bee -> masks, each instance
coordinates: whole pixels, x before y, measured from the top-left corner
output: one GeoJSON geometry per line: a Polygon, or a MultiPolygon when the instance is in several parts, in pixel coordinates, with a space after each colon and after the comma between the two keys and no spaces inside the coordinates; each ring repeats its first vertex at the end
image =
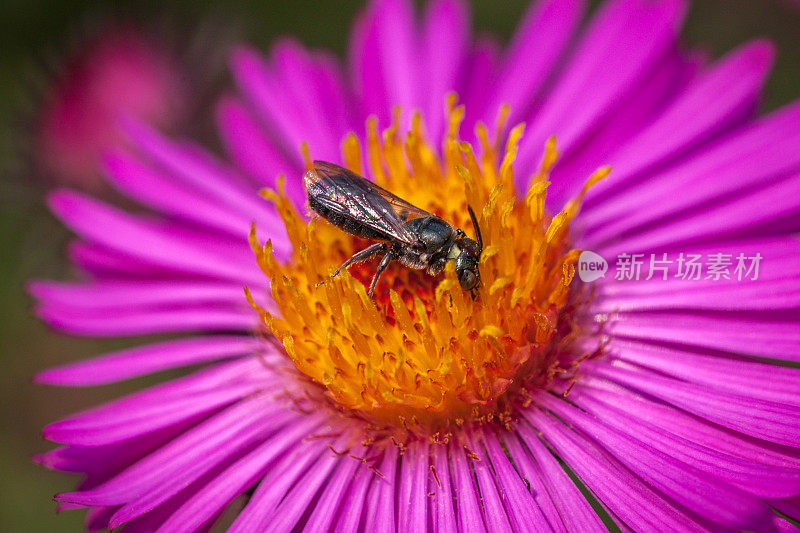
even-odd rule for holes
{"type": "Polygon", "coordinates": [[[442,219],[415,206],[347,169],[325,161],[314,161],[312,169],[306,172],[303,179],[311,209],[326,220],[350,234],[361,238],[384,241],[372,245],[356,253],[341,265],[330,277],[336,277],[343,269],[376,256],[382,257],[370,284],[368,295],[372,298],[378,280],[392,260],[397,260],[407,267],[436,275],[443,271],[447,261],[455,261],[455,269],[461,288],[475,296],[480,283],[479,261],[483,248],[482,238],[473,208],[468,208],[477,240],[470,239],[464,232],[442,219]]]}

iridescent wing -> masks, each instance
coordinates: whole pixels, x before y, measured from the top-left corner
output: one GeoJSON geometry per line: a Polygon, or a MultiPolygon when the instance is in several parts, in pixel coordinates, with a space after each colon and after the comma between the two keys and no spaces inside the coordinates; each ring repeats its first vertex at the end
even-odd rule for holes
{"type": "Polygon", "coordinates": [[[315,209],[320,215],[352,233],[357,234],[366,233],[355,231],[358,225],[364,226],[386,240],[395,240],[410,245],[417,245],[418,237],[405,226],[405,222],[416,218],[434,216],[429,213],[413,205],[366,179],[345,168],[323,161],[314,161],[314,168],[304,175],[304,184],[313,209],[316,203],[324,209],[315,209]]]}

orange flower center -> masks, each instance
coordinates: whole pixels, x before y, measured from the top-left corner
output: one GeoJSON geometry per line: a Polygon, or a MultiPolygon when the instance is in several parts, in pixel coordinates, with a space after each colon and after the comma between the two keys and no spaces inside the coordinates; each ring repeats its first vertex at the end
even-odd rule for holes
{"type": "MultiPolygon", "coordinates": [[[[250,301],[260,314],[265,325],[312,388],[338,409],[369,422],[372,427],[396,435],[402,433],[444,438],[449,431],[466,423],[509,422],[518,404],[526,402],[527,391],[545,386],[558,369],[558,354],[569,335],[576,297],[571,285],[579,251],[570,248],[569,226],[587,189],[610,172],[606,166],[590,177],[582,193],[552,218],[544,208],[549,173],[558,156],[553,138],[547,144],[542,162],[524,199],[514,191],[513,163],[524,125],[513,127],[502,150],[499,142],[507,111],[501,112],[494,140],[490,141],[485,127],[479,125],[480,155],[457,137],[464,110],[451,97],[448,108],[449,128],[442,143],[442,157],[425,141],[420,116],[415,114],[410,132],[400,136],[398,110],[392,126],[379,137],[374,119],[369,121],[366,152],[370,174],[380,186],[472,234],[467,205],[475,208],[485,244],[480,263],[482,283],[476,300],[460,288],[451,260],[442,275],[435,277],[394,264],[383,274],[372,301],[365,292],[378,262],[363,263],[331,280],[330,274],[346,259],[369,244],[316,217],[308,223],[281,191],[261,193],[276,204],[295,252],[286,264],[273,258],[270,241],[262,246],[251,231],[251,242],[261,269],[271,281],[270,291],[280,313],[273,315],[250,301]]],[[[363,176],[360,143],[352,133],[343,141],[344,166],[363,176]]]]}

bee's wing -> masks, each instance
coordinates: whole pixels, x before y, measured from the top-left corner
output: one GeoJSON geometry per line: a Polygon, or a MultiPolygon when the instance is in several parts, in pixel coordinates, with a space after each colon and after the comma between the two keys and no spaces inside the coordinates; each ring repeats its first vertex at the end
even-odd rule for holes
{"type": "Polygon", "coordinates": [[[418,208],[366,179],[345,168],[323,161],[314,161],[314,168],[304,175],[304,183],[308,196],[335,214],[346,217],[355,223],[364,225],[377,232],[384,235],[387,240],[395,240],[411,245],[418,243],[416,235],[405,227],[405,222],[416,218],[432,216],[430,213],[418,208]]]}

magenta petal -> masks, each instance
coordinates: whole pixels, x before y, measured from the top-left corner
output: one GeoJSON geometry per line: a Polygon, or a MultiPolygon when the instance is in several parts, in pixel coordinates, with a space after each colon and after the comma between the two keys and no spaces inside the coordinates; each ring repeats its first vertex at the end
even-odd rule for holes
{"type": "Polygon", "coordinates": [[[104,484],[81,496],[85,498],[123,498],[126,503],[112,518],[110,525],[114,527],[130,521],[167,502],[183,490],[211,471],[229,463],[231,459],[239,459],[244,451],[261,442],[270,434],[281,433],[285,427],[297,422],[295,415],[283,410],[276,410],[271,406],[272,413],[268,417],[261,413],[256,417],[251,405],[244,401],[191,430],[104,484]],[[239,420],[223,423],[223,418],[238,412],[239,420]]]}
{"type": "Polygon", "coordinates": [[[207,275],[240,281],[263,280],[263,276],[259,275],[254,264],[239,265],[215,254],[208,249],[204,250],[185,241],[174,239],[167,232],[159,230],[136,217],[74,192],[61,191],[51,194],[49,201],[51,209],[67,225],[85,239],[101,244],[113,250],[161,264],[201,275],[207,275]],[[145,248],[140,244],[145,242],[149,244],[145,248]]]}
{"type": "Polygon", "coordinates": [[[632,428],[612,429],[598,418],[586,414],[566,402],[542,393],[537,400],[541,406],[547,408],[564,420],[593,438],[605,449],[645,481],[668,497],[700,516],[728,528],[747,529],[759,523],[767,517],[769,510],[760,500],[753,496],[748,495],[721,481],[718,477],[704,473],[670,455],[670,448],[661,443],[656,447],[648,443],[655,442],[646,434],[628,433],[632,428]]]}
{"type": "Polygon", "coordinates": [[[740,458],[754,465],[762,465],[766,470],[774,468],[779,471],[787,469],[800,470],[800,460],[791,450],[753,439],[722,427],[661,402],[655,402],[607,380],[586,375],[576,387],[579,396],[588,395],[607,404],[625,407],[626,412],[664,432],[671,433],[690,442],[696,443],[705,448],[718,451],[730,456],[740,458]]]}
{"type": "Polygon", "coordinates": [[[616,320],[608,323],[608,332],[622,337],[650,341],[660,341],[779,359],[796,360],[800,357],[800,332],[797,327],[798,312],[794,310],[788,311],[764,311],[752,313],[677,311],[624,313],[616,320]]]}
{"type": "Polygon", "coordinates": [[[468,41],[470,28],[468,9],[464,2],[457,0],[436,0],[427,6],[422,27],[422,50],[425,55],[425,75],[420,78],[424,89],[421,96],[425,101],[421,111],[427,128],[427,138],[435,142],[443,136],[445,124],[445,96],[448,92],[456,90],[465,66],[469,46],[468,41]]]}
{"type": "Polygon", "coordinates": [[[372,531],[380,533],[390,533],[395,531],[396,515],[396,505],[395,507],[397,485],[400,481],[396,479],[398,452],[396,447],[388,444],[378,469],[382,476],[374,481],[370,486],[367,498],[367,507],[373,511],[366,514],[365,525],[365,531],[372,531]]]}
{"type": "Polygon", "coordinates": [[[341,509],[340,514],[353,525],[343,529],[354,529],[361,516],[360,510],[364,501],[349,498],[349,489],[355,489],[363,495],[367,485],[365,481],[375,474],[367,468],[363,461],[359,460],[367,451],[360,445],[349,451],[336,462],[335,469],[330,478],[321,491],[320,496],[304,528],[309,531],[329,531],[333,524],[337,524],[337,531],[342,525],[337,516],[337,510],[341,509]]]}
{"type": "Polygon", "coordinates": [[[398,528],[402,531],[421,531],[425,529],[427,524],[427,477],[429,473],[428,441],[411,443],[401,459],[401,465],[398,500],[398,528]]]}
{"type": "Polygon", "coordinates": [[[125,194],[146,206],[157,209],[166,214],[180,217],[203,226],[234,235],[240,238],[248,234],[250,220],[229,209],[224,208],[212,199],[200,194],[196,190],[182,186],[168,177],[158,173],[144,165],[136,158],[124,152],[112,152],[105,157],[105,168],[115,186],[125,194]]]}
{"type": "Polygon", "coordinates": [[[496,82],[488,89],[490,96],[483,114],[486,119],[492,120],[503,103],[508,104],[511,112],[509,119],[512,126],[530,114],[531,106],[544,83],[548,78],[581,20],[585,7],[584,0],[546,0],[538,2],[532,2],[514,36],[495,78],[496,82]]]}
{"type": "Polygon", "coordinates": [[[155,164],[171,174],[173,179],[196,189],[220,204],[250,220],[258,220],[264,224],[271,223],[280,228],[281,220],[270,206],[256,195],[257,188],[235,173],[232,168],[213,158],[203,150],[190,143],[178,143],[167,139],[146,125],[135,121],[129,120],[124,123],[125,130],[136,147],[155,164]]]}
{"type": "Polygon", "coordinates": [[[67,309],[57,305],[45,305],[38,307],[35,311],[39,318],[53,327],[73,334],[102,337],[113,336],[124,336],[161,333],[213,331],[220,332],[233,331],[244,332],[253,331],[259,320],[245,310],[216,309],[200,306],[193,309],[180,308],[124,312],[110,314],[106,312],[83,312],[67,309]]]}
{"type": "Polygon", "coordinates": [[[754,41],[730,53],[692,82],[645,130],[623,146],[613,157],[614,175],[609,182],[599,184],[587,199],[587,209],[597,201],[604,191],[609,192],[632,177],[662,161],[696,145],[715,133],[744,109],[750,110],[758,98],[760,91],[773,63],[774,50],[770,42],[754,41]]]}
{"type": "Polygon", "coordinates": [[[450,473],[454,488],[454,493],[457,500],[457,518],[459,531],[487,532],[478,498],[478,491],[471,463],[472,459],[468,458],[461,445],[450,445],[450,473]]]}
{"type": "Polygon", "coordinates": [[[174,340],[127,349],[107,354],[91,359],[43,371],[36,376],[36,382],[65,386],[87,386],[111,383],[160,371],[209,361],[235,357],[263,351],[263,342],[248,336],[218,335],[174,340]]]}
{"type": "MultiPolygon", "coordinates": [[[[626,525],[636,531],[688,531],[698,529],[698,525],[682,512],[663,499],[639,478],[601,450],[593,441],[569,429],[555,418],[536,410],[527,410],[523,414],[544,436],[558,455],[603,504],[626,525]]],[[[531,442],[539,438],[533,429],[522,426],[517,430],[526,442],[531,442]]]]}
{"type": "MultiPolygon", "coordinates": [[[[548,97],[530,121],[530,128],[520,146],[517,166],[529,172],[537,161],[547,138],[554,134],[558,137],[561,149],[569,150],[601,120],[604,114],[637,86],[661,57],[673,44],[685,10],[685,4],[678,0],[645,1],[641,0],[617,0],[608,2],[602,6],[583,36],[567,66],[552,88],[548,97]]],[[[521,171],[518,175],[518,186],[524,189],[530,174],[521,171]]]]}
{"type": "Polygon", "coordinates": [[[358,112],[364,117],[371,114],[376,116],[379,124],[387,125],[389,121],[391,107],[388,103],[388,96],[383,77],[381,59],[377,44],[377,37],[380,30],[374,22],[375,3],[369,5],[366,11],[357,16],[355,21],[348,51],[349,63],[351,67],[352,85],[356,94],[358,112]]]}
{"type": "Polygon", "coordinates": [[[588,176],[598,168],[611,163],[614,171],[609,180],[616,180],[619,176],[615,153],[635,140],[664,108],[681,95],[690,81],[694,78],[699,67],[696,57],[685,54],[677,44],[672,46],[650,74],[633,93],[625,97],[624,101],[606,115],[586,140],[564,154],[551,173],[551,184],[548,188],[547,203],[554,208],[559,208],[580,190],[588,176]]]}
{"type": "Polygon", "coordinates": [[[549,451],[538,441],[528,442],[529,451],[525,449],[518,436],[504,436],[504,443],[511,459],[521,474],[531,485],[531,491],[537,503],[544,513],[550,529],[557,532],[568,532],[567,524],[573,525],[579,531],[602,531],[603,524],[589,503],[549,451]]]}
{"type": "MultiPolygon", "coordinates": [[[[596,245],[623,232],[629,232],[640,226],[693,207],[704,206],[709,200],[728,199],[732,193],[741,192],[775,182],[779,178],[797,171],[800,166],[800,157],[794,149],[798,142],[798,132],[793,127],[800,115],[800,105],[792,105],[763,118],[712,144],[689,159],[648,176],[639,182],[618,190],[611,197],[584,212],[582,217],[587,227],[587,241],[596,245]],[[687,177],[691,175],[691,186],[685,186],[687,177]],[[671,202],[663,202],[664,197],[671,197],[671,202]],[[631,205],[639,206],[635,211],[630,209],[631,205]],[[674,194],[679,186],[681,194],[674,194]]],[[[629,239],[615,239],[614,248],[636,251],[629,239]]],[[[665,244],[662,237],[655,241],[645,243],[648,248],[665,244]]],[[[686,235],[678,235],[672,241],[686,240],[686,235]]],[[[639,237],[635,232],[631,237],[639,237]]]]}
{"type": "MultiPolygon", "coordinates": [[[[110,312],[122,312],[136,308],[140,310],[170,307],[189,307],[204,305],[213,308],[245,309],[249,307],[244,297],[244,292],[240,283],[230,282],[183,280],[157,281],[144,280],[129,281],[113,280],[94,283],[71,283],[36,281],[30,283],[28,291],[45,305],[70,308],[76,312],[87,312],[103,310],[110,312]]],[[[265,295],[256,290],[254,297],[259,304],[266,304],[265,295]]]]}
{"type": "MultiPolygon", "coordinates": [[[[252,486],[270,467],[279,455],[298,441],[297,432],[292,430],[277,433],[271,438],[237,461],[195,493],[161,525],[159,531],[169,532],[178,531],[194,531],[216,516],[236,497],[252,486]]],[[[313,426],[301,423],[305,431],[313,431],[313,426]]]]}
{"type": "MultiPolygon", "coordinates": [[[[800,240],[791,236],[777,236],[764,238],[742,239],[698,245],[690,245],[667,251],[668,266],[666,276],[656,271],[650,280],[644,272],[639,280],[615,280],[609,276],[599,284],[598,298],[592,305],[596,311],[612,312],[669,309],[726,310],[774,310],[795,308],[800,288],[800,264],[796,259],[800,251],[800,240]],[[707,258],[714,254],[730,255],[732,264],[730,279],[721,278],[716,280],[705,272],[701,273],[702,279],[681,279],[678,275],[678,258],[681,253],[685,254],[684,258],[699,254],[701,258],[707,258]],[[755,257],[761,255],[757,279],[752,275],[739,277],[735,272],[739,255],[744,258],[755,257]]],[[[663,253],[650,253],[643,256],[644,269],[648,268],[651,261],[663,259],[663,253]]]]}
{"type": "Polygon", "coordinates": [[[511,532],[513,531],[508,514],[504,507],[500,494],[502,490],[497,484],[495,476],[487,462],[482,459],[478,460],[473,460],[473,466],[482,501],[484,513],[484,520],[489,531],[506,532],[511,532]]]}
{"type": "Polygon", "coordinates": [[[454,533],[458,531],[455,515],[452,480],[451,479],[447,448],[440,446],[433,446],[430,450],[432,455],[433,477],[429,483],[430,490],[433,494],[431,508],[433,531],[439,533],[454,533]]]}
{"type": "MultiPolygon", "coordinates": [[[[688,241],[696,242],[702,240],[712,243],[726,236],[761,226],[769,228],[769,224],[786,219],[792,219],[794,228],[800,227],[797,216],[800,212],[800,174],[794,174],[773,183],[754,187],[733,195],[728,199],[716,201],[713,206],[696,212],[692,211],[660,220],[655,227],[630,230],[636,233],[626,238],[618,239],[619,232],[612,239],[624,241],[627,250],[640,250],[647,246],[653,248],[688,241]]],[[[602,235],[598,234],[591,238],[603,239],[602,235]]],[[[617,249],[621,246],[615,242],[617,249]]],[[[609,230],[616,233],[620,230],[609,230]]]]}
{"type": "Polygon", "coordinates": [[[734,430],[766,441],[793,447],[800,447],[800,407],[726,393],[719,391],[711,391],[704,387],[668,378],[644,369],[624,368],[620,365],[591,361],[584,366],[593,374],[653,396],[696,415],[734,430]]]}
{"type": "Polygon", "coordinates": [[[377,482],[378,476],[371,470],[365,470],[362,468],[357,470],[355,477],[343,496],[340,508],[336,517],[337,533],[355,533],[360,530],[362,519],[362,513],[366,502],[368,489],[373,482],[377,482]]]}
{"type": "MultiPolygon", "coordinates": [[[[332,60],[322,63],[315,63],[307,52],[296,41],[284,39],[273,45],[271,56],[271,74],[272,90],[269,96],[274,103],[283,107],[283,113],[292,112],[292,121],[303,125],[304,140],[308,145],[314,159],[335,160],[340,156],[339,144],[342,138],[346,134],[343,103],[334,103],[329,92],[331,85],[323,85],[322,81],[326,79],[330,82],[337,79],[337,75],[329,71],[336,67],[332,60]]],[[[334,81],[333,85],[338,85],[338,81],[334,81]]],[[[294,149],[299,150],[299,144],[294,149]]]]}
{"type": "Polygon", "coordinates": [[[614,340],[609,346],[609,353],[633,365],[646,367],[666,375],[699,385],[710,391],[718,391],[800,407],[800,391],[796,385],[800,380],[800,369],[780,366],[760,361],[728,358],[716,352],[686,349],[681,350],[632,341],[614,340]]]}
{"type": "Polygon", "coordinates": [[[414,25],[414,9],[410,0],[377,0],[374,5],[374,18],[372,22],[377,28],[376,42],[378,49],[380,66],[383,72],[387,100],[381,102],[383,107],[390,109],[398,104],[407,112],[420,106],[422,101],[420,91],[420,78],[425,74],[417,63],[415,58],[419,56],[419,44],[414,25]]]}
{"type": "Polygon", "coordinates": [[[239,88],[248,101],[259,114],[259,118],[263,121],[272,138],[288,157],[290,164],[299,168],[302,164],[299,148],[306,135],[301,123],[293,119],[291,107],[284,104],[280,89],[276,84],[271,70],[257,51],[247,48],[240,48],[231,56],[231,70],[239,88]]]}
{"type": "Polygon", "coordinates": [[[271,468],[261,482],[245,508],[239,515],[229,530],[229,533],[248,533],[254,531],[262,531],[265,527],[265,522],[271,515],[294,485],[308,472],[312,472],[315,465],[330,456],[331,452],[326,443],[319,440],[302,441],[282,457],[278,464],[271,468]]]}
{"type": "MultiPolygon", "coordinates": [[[[344,460],[353,461],[348,457],[339,457],[331,450],[326,450],[321,456],[295,484],[287,491],[284,499],[274,510],[271,515],[263,520],[257,530],[264,530],[269,527],[276,531],[290,531],[298,527],[298,523],[309,505],[318,493],[326,489],[326,481],[337,466],[344,460]]],[[[345,442],[341,439],[333,445],[334,449],[345,442]]]]}
{"type": "Polygon", "coordinates": [[[503,504],[514,531],[521,531],[531,527],[537,531],[544,531],[552,529],[527,487],[524,481],[516,471],[494,434],[488,430],[481,433],[481,438],[488,462],[494,471],[495,480],[503,500],[503,504]]]}
{"type": "Polygon", "coordinates": [[[249,358],[245,360],[219,364],[193,374],[125,397],[105,405],[88,410],[47,426],[43,431],[44,438],[66,444],[86,446],[99,446],[129,439],[167,427],[188,419],[193,419],[230,404],[264,386],[271,374],[267,373],[257,358],[249,358]]]}
{"type": "Polygon", "coordinates": [[[492,117],[483,112],[487,105],[488,95],[486,89],[486,80],[494,79],[500,60],[501,51],[500,46],[493,38],[483,37],[477,39],[471,51],[464,69],[463,81],[460,85],[459,99],[465,106],[465,117],[462,132],[466,139],[474,139],[468,136],[468,132],[474,131],[474,126],[478,120],[485,122],[492,117]]]}
{"type": "Polygon", "coordinates": [[[280,152],[242,103],[232,97],[220,101],[217,110],[217,117],[220,133],[231,158],[245,171],[266,187],[276,188],[279,175],[286,176],[286,192],[298,206],[305,203],[305,192],[298,177],[302,174],[302,167],[295,161],[289,162],[280,152]]]}
{"type": "Polygon", "coordinates": [[[693,467],[707,475],[762,498],[776,498],[794,495],[800,488],[800,468],[787,466],[774,466],[748,460],[729,453],[704,446],[649,424],[633,415],[634,409],[622,409],[608,403],[612,398],[603,398],[601,393],[596,397],[590,393],[583,393],[583,387],[577,391],[573,388],[568,398],[582,409],[592,413],[606,424],[646,444],[658,442],[657,450],[668,454],[676,460],[693,467]]]}

